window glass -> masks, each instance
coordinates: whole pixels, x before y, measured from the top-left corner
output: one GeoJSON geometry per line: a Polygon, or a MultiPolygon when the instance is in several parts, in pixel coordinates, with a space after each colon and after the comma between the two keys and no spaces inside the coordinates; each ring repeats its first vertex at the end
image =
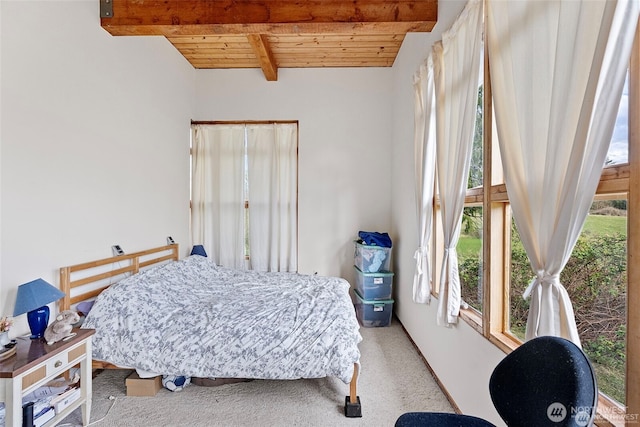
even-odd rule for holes
{"type": "Polygon", "coordinates": [[[476,310],[482,312],[483,293],[482,278],[482,206],[464,207],[461,234],[457,247],[459,266],[459,272],[461,284],[461,292],[463,301],[476,310]]]}
{"type": "Polygon", "coordinates": [[[470,167],[467,188],[481,187],[483,183],[483,89],[484,91],[483,84],[479,84],[477,95],[476,114],[474,136],[470,167]]]}
{"type": "Polygon", "coordinates": [[[627,71],[623,92],[621,98],[613,134],[609,148],[606,161],[606,165],[623,164],[628,163],[628,141],[629,131],[628,108],[629,104],[628,100],[629,94],[629,71],[627,71]]]}
{"type": "Polygon", "coordinates": [[[249,193],[249,177],[248,173],[249,167],[249,162],[247,142],[248,134],[246,125],[244,131],[244,139],[243,143],[244,147],[243,158],[243,194],[245,195],[244,206],[244,255],[246,260],[250,259],[250,212],[249,201],[247,197],[249,193]]]}
{"type": "MultiPolygon", "coordinates": [[[[463,213],[461,235],[457,246],[462,300],[474,309],[481,312],[483,299],[482,294],[482,237],[483,223],[482,206],[465,206],[463,213]]],[[[483,97],[484,88],[483,83],[483,68],[481,65],[476,104],[476,112],[473,143],[467,188],[482,188],[483,182],[483,110],[484,106],[483,97]]]]}
{"type": "MultiPolygon", "coordinates": [[[[627,258],[627,200],[600,200],[593,203],[583,229],[570,258],[561,274],[561,282],[566,289],[572,301],[578,330],[583,348],[593,362],[600,391],[619,402],[625,403],[625,370],[627,258]]],[[[524,340],[529,301],[522,298],[522,294],[533,277],[533,273],[515,226],[511,226],[511,271],[509,295],[509,331],[518,338],[524,340]]]]}
{"type": "Polygon", "coordinates": [[[522,296],[526,288],[532,279],[533,275],[532,269],[515,224],[515,221],[511,220],[511,237],[510,241],[511,253],[510,285],[509,290],[509,307],[510,311],[509,322],[509,332],[524,342],[527,318],[529,307],[529,300],[525,300],[522,296]]]}
{"type": "Polygon", "coordinates": [[[583,348],[594,365],[600,391],[617,401],[624,404],[625,400],[625,370],[627,259],[627,200],[600,200],[593,203],[581,236],[564,271],[561,278],[573,302],[577,325],[583,348]]]}

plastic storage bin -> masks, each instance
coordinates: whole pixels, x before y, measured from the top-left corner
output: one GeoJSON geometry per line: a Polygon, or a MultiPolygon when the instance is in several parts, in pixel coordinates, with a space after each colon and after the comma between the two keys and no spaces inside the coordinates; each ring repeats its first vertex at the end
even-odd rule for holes
{"type": "Polygon", "coordinates": [[[381,271],[389,271],[390,269],[391,248],[362,244],[357,241],[354,241],[355,245],[355,251],[354,260],[355,266],[363,272],[368,273],[373,273],[381,271]]]}
{"type": "Polygon", "coordinates": [[[355,306],[356,310],[356,315],[361,324],[365,327],[385,327],[390,325],[392,315],[394,299],[384,300],[366,300],[359,294],[357,290],[354,290],[356,298],[355,306]]]}
{"type": "Polygon", "coordinates": [[[366,300],[386,300],[391,299],[393,279],[394,274],[391,272],[382,271],[375,273],[364,273],[355,265],[356,275],[356,288],[360,295],[366,300]]]}

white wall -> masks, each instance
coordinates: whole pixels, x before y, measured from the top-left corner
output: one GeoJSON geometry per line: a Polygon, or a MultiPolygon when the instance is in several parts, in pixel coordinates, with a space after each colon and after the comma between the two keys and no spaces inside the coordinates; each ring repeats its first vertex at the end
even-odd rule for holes
{"type": "MultiPolygon", "coordinates": [[[[439,40],[442,32],[450,27],[467,2],[455,0],[440,0],[438,23],[432,33],[408,34],[393,67],[393,76],[392,187],[391,203],[393,207],[391,231],[396,237],[393,254],[395,272],[394,283],[395,312],[445,388],[463,413],[483,417],[498,425],[504,425],[493,407],[488,390],[489,378],[494,367],[504,356],[503,352],[489,342],[462,320],[454,328],[445,328],[436,325],[437,300],[433,298],[429,305],[415,304],[412,299],[412,289],[415,266],[414,253],[418,246],[418,227],[415,201],[413,129],[414,123],[414,106],[413,75],[422,61],[427,57],[433,43],[439,40]]],[[[433,269],[441,269],[440,264],[433,269]]]]}
{"type": "MultiPolygon", "coordinates": [[[[1,238],[0,315],[12,315],[17,285],[40,277],[57,286],[59,267],[111,255],[111,245],[119,244],[128,252],[166,244],[166,236],[171,235],[188,250],[189,162],[189,129],[195,85],[195,71],[163,37],[112,37],[99,26],[99,1],[15,1],[1,0],[1,109],[0,176],[1,187],[0,234],[1,238]]],[[[13,334],[28,331],[24,317],[20,316],[13,334]]]]}
{"type": "Polygon", "coordinates": [[[353,267],[354,240],[359,230],[389,231],[391,210],[390,196],[391,116],[391,68],[355,68],[351,69],[280,69],[277,82],[267,82],[260,70],[202,70],[197,73],[197,97],[196,108],[197,120],[299,120],[299,272],[342,276],[352,282],[355,277],[353,267]]]}

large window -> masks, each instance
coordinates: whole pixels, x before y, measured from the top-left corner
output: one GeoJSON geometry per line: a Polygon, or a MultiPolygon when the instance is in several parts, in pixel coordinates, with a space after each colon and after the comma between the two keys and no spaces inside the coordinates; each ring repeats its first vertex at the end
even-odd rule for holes
{"type": "MultiPolygon", "coordinates": [[[[571,298],[582,345],[595,367],[601,394],[598,425],[624,425],[625,413],[628,419],[640,413],[640,373],[636,367],[627,366],[627,361],[640,356],[640,317],[632,307],[634,302],[640,302],[640,263],[630,261],[640,256],[640,221],[635,215],[640,205],[640,140],[640,98],[640,46],[636,37],[631,63],[605,165],[596,194],[580,237],[560,278],[571,298]]],[[[470,308],[461,311],[461,317],[497,345],[508,352],[515,348],[524,340],[529,304],[523,297],[523,292],[532,279],[533,272],[512,218],[509,200],[502,174],[487,64],[485,63],[484,87],[480,86],[478,116],[484,124],[484,132],[480,132],[480,141],[475,141],[482,155],[473,157],[483,173],[474,175],[473,161],[466,198],[461,238],[458,247],[463,298],[470,308]],[[478,175],[482,178],[480,183],[474,181],[478,175]]]]}

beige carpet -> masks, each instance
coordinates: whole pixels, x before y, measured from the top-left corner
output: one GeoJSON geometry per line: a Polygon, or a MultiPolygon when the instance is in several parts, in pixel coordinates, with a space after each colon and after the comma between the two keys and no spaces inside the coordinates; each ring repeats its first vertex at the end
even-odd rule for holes
{"type": "MultiPolygon", "coordinates": [[[[360,345],[362,369],[357,390],[362,404],[363,418],[344,418],[344,400],[349,391],[349,386],[334,378],[314,380],[276,381],[258,380],[214,387],[189,386],[179,393],[161,389],[155,397],[126,397],[125,379],[130,371],[103,371],[94,380],[93,406],[91,424],[99,427],[116,426],[147,426],[154,427],[177,426],[201,427],[214,426],[364,426],[373,427],[392,426],[399,415],[409,411],[431,411],[454,412],[396,319],[388,327],[380,328],[362,328],[363,341],[360,345]],[[116,400],[109,400],[109,396],[114,396],[116,400]]],[[[62,426],[74,426],[82,424],[78,410],[64,420],[62,426]]]]}

